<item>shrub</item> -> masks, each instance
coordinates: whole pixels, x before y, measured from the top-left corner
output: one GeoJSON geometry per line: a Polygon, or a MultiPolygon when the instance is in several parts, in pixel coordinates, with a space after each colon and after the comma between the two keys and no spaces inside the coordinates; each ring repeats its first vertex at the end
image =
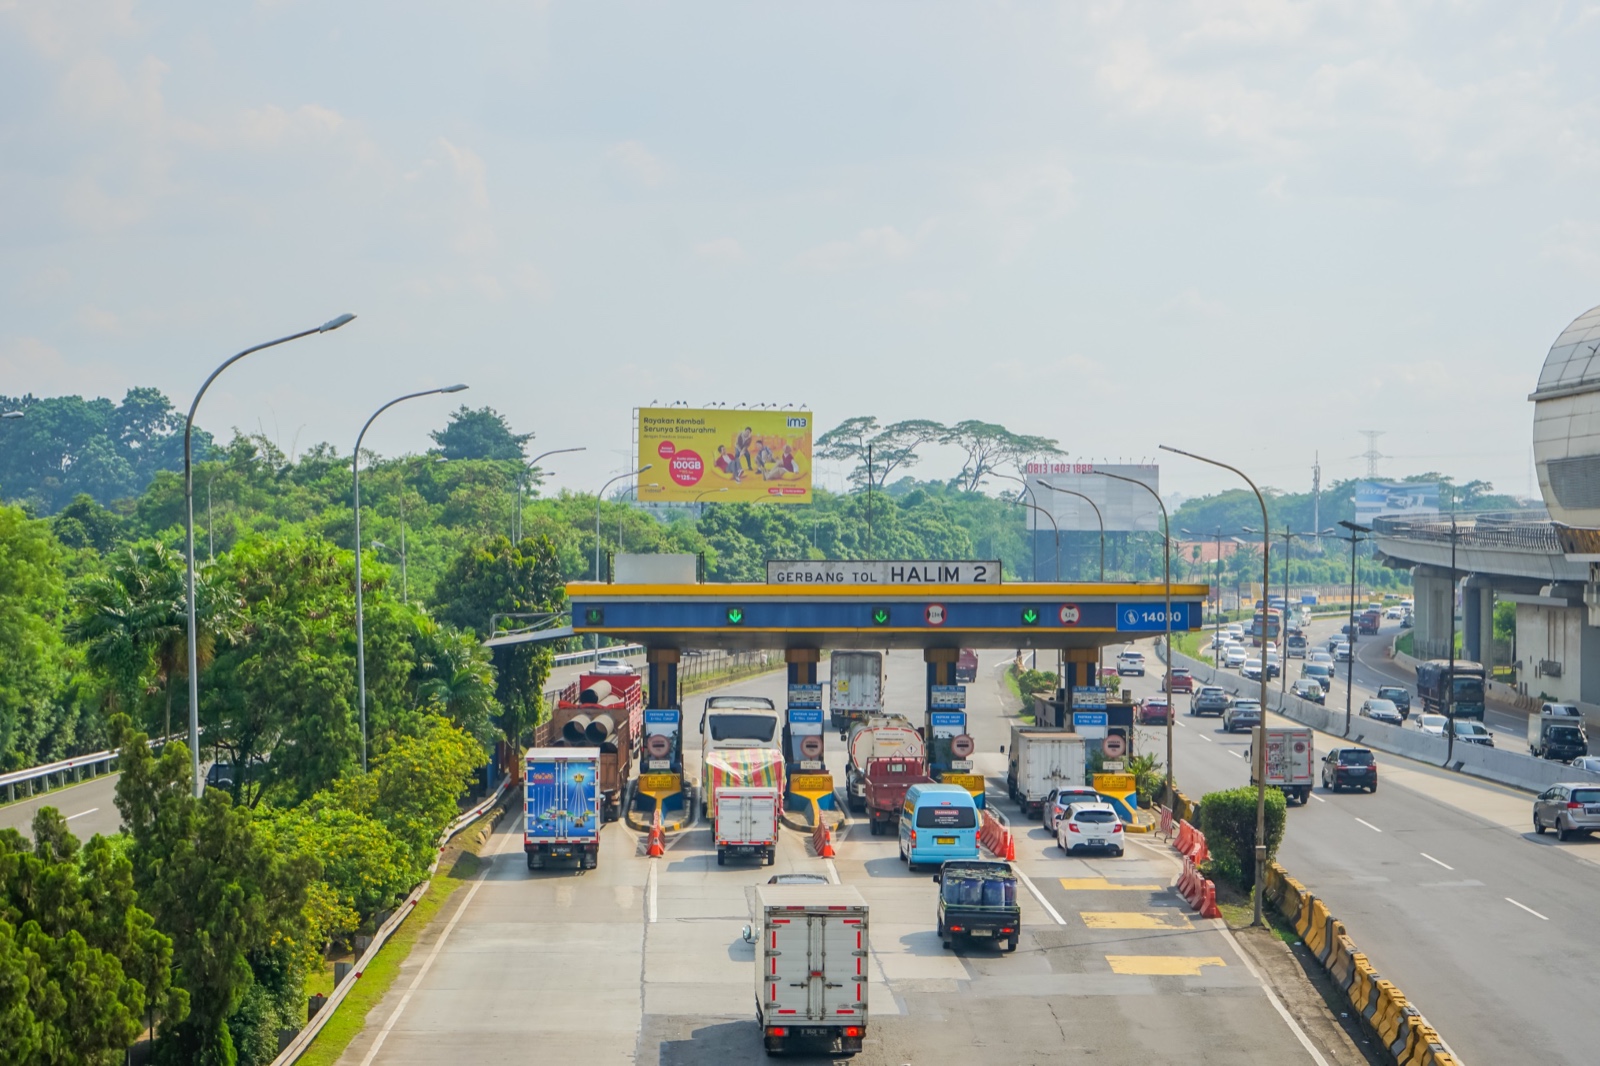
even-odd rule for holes
{"type": "Polygon", "coordinates": [[[1053,694],[1058,686],[1058,677],[1054,672],[1028,669],[1020,671],[1018,675],[1018,687],[1025,701],[1031,701],[1031,697],[1037,693],[1046,693],[1053,694]]]}
{"type": "MultiPolygon", "coordinates": [[[[1233,789],[1205,794],[1200,805],[1200,829],[1204,833],[1211,859],[1205,872],[1232,882],[1248,892],[1253,886],[1257,790],[1249,785],[1233,789]]],[[[1281,791],[1270,788],[1266,790],[1266,840],[1268,861],[1272,860],[1283,837],[1286,821],[1286,801],[1281,791]]]]}

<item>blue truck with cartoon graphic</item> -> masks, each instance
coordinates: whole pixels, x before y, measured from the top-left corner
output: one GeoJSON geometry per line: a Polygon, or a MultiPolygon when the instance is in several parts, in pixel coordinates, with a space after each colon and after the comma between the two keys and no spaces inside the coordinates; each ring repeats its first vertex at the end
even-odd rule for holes
{"type": "Polygon", "coordinates": [[[524,832],[528,869],[542,869],[552,860],[573,860],[581,870],[597,867],[600,829],[603,823],[602,794],[600,788],[601,751],[597,748],[532,748],[526,752],[524,785],[525,799],[524,832]]]}

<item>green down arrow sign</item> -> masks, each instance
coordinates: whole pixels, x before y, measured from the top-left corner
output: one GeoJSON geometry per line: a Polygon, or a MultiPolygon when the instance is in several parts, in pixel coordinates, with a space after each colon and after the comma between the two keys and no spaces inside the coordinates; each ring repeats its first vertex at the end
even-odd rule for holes
{"type": "Polygon", "coordinates": [[[875,625],[887,625],[890,619],[890,613],[888,609],[884,608],[876,608],[873,613],[873,621],[875,625]]]}
{"type": "Polygon", "coordinates": [[[1023,609],[1021,616],[1022,623],[1025,625],[1037,625],[1040,616],[1038,610],[1032,607],[1023,609]]]}
{"type": "Polygon", "coordinates": [[[744,613],[741,608],[731,607],[726,610],[726,618],[729,625],[740,625],[744,620],[744,613]]]}

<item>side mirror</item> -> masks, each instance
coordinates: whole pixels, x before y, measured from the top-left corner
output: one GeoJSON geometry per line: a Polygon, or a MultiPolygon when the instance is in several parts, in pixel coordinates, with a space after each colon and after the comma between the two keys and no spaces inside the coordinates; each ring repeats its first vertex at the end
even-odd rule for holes
{"type": "Polygon", "coordinates": [[[753,930],[751,926],[747,924],[742,928],[741,935],[742,940],[748,944],[753,944],[755,939],[753,930]]]}

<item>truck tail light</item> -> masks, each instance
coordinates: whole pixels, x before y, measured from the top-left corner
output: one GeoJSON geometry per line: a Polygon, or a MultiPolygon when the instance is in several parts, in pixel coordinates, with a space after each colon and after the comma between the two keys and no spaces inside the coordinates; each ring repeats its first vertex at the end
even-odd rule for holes
{"type": "Polygon", "coordinates": [[[862,1029],[858,1026],[848,1026],[844,1028],[844,1037],[860,1037],[862,1034],[862,1029]]]}
{"type": "Polygon", "coordinates": [[[1007,934],[1016,932],[1013,927],[1002,927],[1000,931],[1007,934]]]}
{"type": "Polygon", "coordinates": [[[951,932],[955,933],[964,932],[964,927],[957,925],[951,925],[948,927],[951,932]]]}
{"type": "Polygon", "coordinates": [[[788,1036],[788,1031],[786,1027],[776,1026],[771,1026],[766,1028],[766,1035],[770,1037],[777,1037],[781,1038],[788,1036]]]}

